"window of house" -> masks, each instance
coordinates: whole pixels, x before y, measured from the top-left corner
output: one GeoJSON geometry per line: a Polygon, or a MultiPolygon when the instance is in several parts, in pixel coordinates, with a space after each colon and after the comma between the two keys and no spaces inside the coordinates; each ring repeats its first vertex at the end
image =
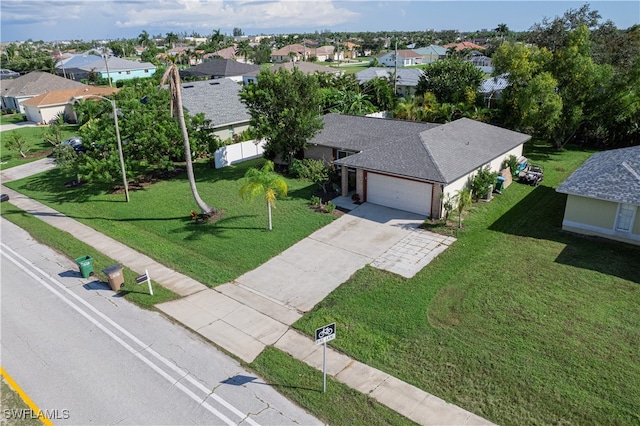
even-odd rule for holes
{"type": "Polygon", "coordinates": [[[630,232],[632,228],[635,215],[636,211],[636,207],[631,205],[625,204],[620,204],[619,206],[615,227],[616,231],[626,232],[630,232]]]}
{"type": "Polygon", "coordinates": [[[342,150],[338,150],[337,153],[337,159],[345,158],[354,154],[354,152],[342,150]]]}
{"type": "Polygon", "coordinates": [[[131,74],[131,71],[126,71],[127,76],[128,75],[131,74]]]}
{"type": "Polygon", "coordinates": [[[145,73],[149,73],[149,70],[147,69],[144,70],[145,73]]]}

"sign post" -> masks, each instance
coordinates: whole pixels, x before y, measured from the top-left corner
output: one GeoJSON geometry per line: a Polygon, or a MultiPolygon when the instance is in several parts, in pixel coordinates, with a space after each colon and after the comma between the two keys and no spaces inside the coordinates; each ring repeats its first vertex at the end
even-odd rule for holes
{"type": "Polygon", "coordinates": [[[149,274],[147,270],[145,268],[145,274],[141,275],[136,278],[136,283],[139,284],[145,282],[147,283],[150,295],[153,296],[153,292],[152,288],[149,274]]]}
{"type": "Polygon", "coordinates": [[[323,393],[326,393],[326,354],[327,342],[335,339],[336,333],[336,327],[335,323],[333,323],[320,328],[315,330],[315,337],[316,345],[324,344],[323,353],[323,393]]]}

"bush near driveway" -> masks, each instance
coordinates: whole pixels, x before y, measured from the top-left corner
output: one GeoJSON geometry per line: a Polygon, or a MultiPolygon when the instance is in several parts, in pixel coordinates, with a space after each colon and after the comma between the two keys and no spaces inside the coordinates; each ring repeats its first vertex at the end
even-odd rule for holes
{"type": "Polygon", "coordinates": [[[167,266],[192,277],[206,285],[213,286],[228,282],[261,264],[333,220],[335,216],[313,212],[308,207],[308,201],[315,189],[314,184],[285,178],[289,189],[287,197],[279,200],[273,212],[273,231],[265,231],[266,212],[263,203],[248,203],[239,196],[239,189],[244,183],[244,175],[249,168],[259,166],[264,160],[254,160],[221,169],[212,169],[201,163],[193,165],[200,195],[209,204],[225,211],[223,218],[213,223],[194,223],[190,213],[197,208],[190,191],[186,173],[154,184],[130,193],[130,203],[124,202],[124,194],[111,193],[108,185],[86,185],[67,189],[63,184],[73,179],[57,169],[7,184],[11,188],[23,193],[151,257],[167,266]]]}
{"type": "Polygon", "coordinates": [[[526,156],[545,169],[545,180],[538,188],[514,183],[489,203],[475,203],[456,242],[411,280],[369,267],[360,270],[294,325],[311,336],[319,325],[336,321],[338,337],[330,344],[349,355],[499,424],[640,424],[640,386],[640,274],[638,268],[640,247],[584,238],[560,231],[566,196],[555,192],[555,188],[592,153],[577,150],[557,151],[530,145],[526,156]]]}

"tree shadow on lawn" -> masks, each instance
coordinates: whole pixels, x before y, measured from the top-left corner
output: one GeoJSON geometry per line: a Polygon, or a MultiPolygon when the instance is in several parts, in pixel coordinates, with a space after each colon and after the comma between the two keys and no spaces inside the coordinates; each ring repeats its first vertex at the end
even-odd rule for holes
{"type": "Polygon", "coordinates": [[[640,283],[640,275],[637,270],[637,262],[640,257],[640,247],[601,238],[583,237],[561,229],[567,195],[558,193],[553,188],[545,186],[538,186],[518,203],[489,226],[489,230],[525,237],[558,242],[565,245],[564,250],[556,257],[555,262],[583,269],[593,270],[604,274],[618,277],[632,282],[640,283]]]}
{"type": "Polygon", "coordinates": [[[182,229],[176,229],[169,232],[175,234],[181,234],[185,230],[189,232],[189,235],[183,239],[190,241],[198,240],[205,236],[212,236],[222,238],[231,238],[233,237],[224,235],[225,231],[240,230],[266,230],[266,227],[253,227],[233,226],[233,223],[241,219],[255,217],[258,215],[236,215],[226,217],[224,216],[220,219],[214,222],[206,223],[196,223],[192,218],[181,218],[181,220],[186,223],[182,229]]]}

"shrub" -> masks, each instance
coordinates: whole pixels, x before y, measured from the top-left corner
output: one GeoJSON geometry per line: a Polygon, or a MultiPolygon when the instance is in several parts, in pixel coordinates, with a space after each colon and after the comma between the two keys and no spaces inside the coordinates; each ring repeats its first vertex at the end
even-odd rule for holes
{"type": "Polygon", "coordinates": [[[518,165],[517,159],[515,155],[511,155],[506,159],[504,161],[502,167],[505,168],[509,168],[512,175],[515,174],[517,169],[518,165]]]}
{"type": "Polygon", "coordinates": [[[312,196],[310,200],[310,204],[313,206],[319,206],[321,203],[321,198],[317,196],[312,196]]]}
{"type": "Polygon", "coordinates": [[[325,209],[327,213],[331,213],[335,210],[336,206],[330,201],[328,201],[325,205],[325,209]]]}
{"type": "Polygon", "coordinates": [[[490,189],[491,185],[495,184],[496,179],[499,173],[495,172],[492,172],[488,167],[484,167],[479,170],[471,181],[470,186],[471,193],[476,200],[485,197],[488,193],[490,189]]]}

